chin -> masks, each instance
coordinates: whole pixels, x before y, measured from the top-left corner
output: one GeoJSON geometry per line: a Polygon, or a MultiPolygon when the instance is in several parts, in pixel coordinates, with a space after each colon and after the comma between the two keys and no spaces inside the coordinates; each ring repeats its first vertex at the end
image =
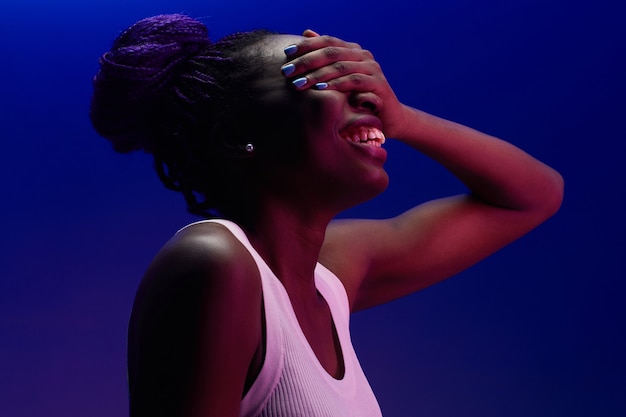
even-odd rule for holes
{"type": "Polygon", "coordinates": [[[382,193],[386,190],[389,184],[389,178],[387,174],[383,169],[380,174],[371,178],[367,183],[362,185],[363,194],[358,204],[368,201],[376,197],[382,193]]]}
{"type": "Polygon", "coordinates": [[[377,185],[376,190],[374,197],[377,196],[382,193],[388,188],[389,182],[389,178],[385,172],[384,178],[381,178],[381,179],[377,185]]]}

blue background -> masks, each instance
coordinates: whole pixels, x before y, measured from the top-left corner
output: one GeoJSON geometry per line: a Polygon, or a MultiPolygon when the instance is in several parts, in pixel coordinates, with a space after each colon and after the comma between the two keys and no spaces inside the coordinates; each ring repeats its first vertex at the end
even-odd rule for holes
{"type": "MultiPolygon", "coordinates": [[[[9,417],[126,416],[125,329],[137,283],[155,252],[178,228],[195,219],[185,213],[182,197],[161,187],[147,154],[118,155],[92,131],[87,117],[91,78],[97,68],[97,59],[122,29],[142,17],[167,12],[183,12],[203,19],[214,37],[259,26],[294,34],[308,28],[356,41],[376,55],[401,101],[506,139],[558,169],[566,178],[566,196],[561,212],[534,232],[455,278],[395,302],[353,316],[353,340],[386,417],[417,416],[599,417],[626,416],[625,242],[626,72],[626,7],[622,1],[510,0],[420,0],[284,2],[157,0],[61,1],[4,0],[0,8],[0,106],[1,237],[0,242],[0,415],[9,417]]],[[[462,186],[438,165],[396,143],[388,142],[391,187],[380,197],[346,214],[353,216],[382,217],[394,215],[421,201],[464,191],[462,186]]]]}

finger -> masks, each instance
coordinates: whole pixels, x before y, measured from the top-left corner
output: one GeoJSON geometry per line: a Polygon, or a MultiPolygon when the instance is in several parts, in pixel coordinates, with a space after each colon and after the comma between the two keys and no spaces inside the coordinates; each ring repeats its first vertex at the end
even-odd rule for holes
{"type": "Polygon", "coordinates": [[[320,34],[310,29],[306,29],[303,33],[302,36],[307,37],[317,37],[321,36],[320,34]]]}
{"type": "Polygon", "coordinates": [[[312,89],[317,90],[334,90],[349,94],[349,104],[355,108],[366,110],[375,115],[379,115],[383,111],[384,101],[380,94],[372,88],[371,77],[366,76],[361,79],[357,79],[361,77],[346,76],[338,79],[334,79],[328,82],[322,82],[313,86],[312,89]]]}
{"type": "Polygon", "coordinates": [[[340,47],[356,49],[361,49],[359,44],[351,42],[347,42],[341,39],[326,35],[320,35],[313,31],[306,30],[305,33],[308,33],[313,36],[307,36],[301,41],[296,44],[289,45],[284,50],[286,55],[291,58],[301,56],[315,50],[326,47],[340,47]],[[316,37],[312,34],[318,35],[316,37]]]}
{"type": "Polygon", "coordinates": [[[316,50],[294,59],[284,64],[281,69],[284,76],[294,78],[309,73],[318,71],[326,66],[330,66],[335,68],[338,74],[350,72],[344,68],[349,62],[362,62],[375,63],[372,54],[365,50],[330,46],[316,50]]]}
{"type": "Polygon", "coordinates": [[[384,96],[384,89],[383,84],[379,78],[371,75],[360,73],[354,73],[343,76],[330,79],[326,81],[318,80],[312,78],[307,75],[296,79],[292,83],[295,89],[302,91],[309,89],[318,90],[335,90],[343,92],[370,92],[379,96],[384,96]]]}
{"type": "Polygon", "coordinates": [[[381,86],[381,82],[377,77],[370,75],[359,73],[354,73],[322,82],[312,84],[312,88],[320,90],[330,89],[345,92],[366,93],[370,93],[379,97],[383,96],[381,86]],[[322,84],[322,86],[317,86],[318,84],[322,84]]]}
{"type": "Polygon", "coordinates": [[[319,83],[324,83],[337,78],[356,73],[360,73],[368,75],[374,75],[377,67],[371,63],[373,62],[355,61],[338,61],[320,68],[314,71],[294,77],[293,83],[296,88],[302,90],[309,88],[315,88],[315,85],[319,83]]]}

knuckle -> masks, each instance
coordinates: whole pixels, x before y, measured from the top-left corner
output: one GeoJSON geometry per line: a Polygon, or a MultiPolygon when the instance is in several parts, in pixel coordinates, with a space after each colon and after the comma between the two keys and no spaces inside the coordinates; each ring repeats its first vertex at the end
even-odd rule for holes
{"type": "Polygon", "coordinates": [[[361,85],[363,82],[363,77],[359,74],[352,74],[349,76],[349,80],[352,85],[357,86],[361,85]]]}
{"type": "Polygon", "coordinates": [[[338,48],[331,46],[324,49],[324,54],[325,52],[326,57],[332,60],[336,59],[339,55],[339,52],[338,48]]]}
{"type": "Polygon", "coordinates": [[[307,76],[308,79],[314,83],[317,83],[323,81],[323,76],[317,71],[315,72],[309,73],[307,76]]]}
{"type": "Polygon", "coordinates": [[[370,60],[374,60],[374,57],[372,53],[368,50],[362,50],[363,57],[366,59],[370,60]]]}
{"type": "Polygon", "coordinates": [[[311,68],[310,67],[311,63],[311,59],[310,58],[306,56],[303,56],[299,58],[297,66],[299,66],[305,69],[311,68]]]}
{"type": "Polygon", "coordinates": [[[342,62],[335,62],[333,66],[336,71],[341,74],[345,74],[347,70],[346,67],[346,65],[342,62]]]}

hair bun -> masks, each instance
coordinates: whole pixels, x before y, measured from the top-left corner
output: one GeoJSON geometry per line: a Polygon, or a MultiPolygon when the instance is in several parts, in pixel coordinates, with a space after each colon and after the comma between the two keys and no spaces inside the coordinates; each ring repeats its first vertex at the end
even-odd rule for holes
{"type": "Polygon", "coordinates": [[[185,61],[210,45],[207,28],[200,22],[187,16],[178,14],[152,16],[137,22],[122,33],[114,42],[111,49],[100,58],[100,69],[94,78],[94,93],[92,98],[90,115],[93,125],[99,133],[112,142],[115,150],[125,152],[142,148],[150,151],[148,139],[150,125],[153,121],[148,113],[152,102],[165,94],[169,90],[170,82],[175,76],[180,63],[185,61]]]}

